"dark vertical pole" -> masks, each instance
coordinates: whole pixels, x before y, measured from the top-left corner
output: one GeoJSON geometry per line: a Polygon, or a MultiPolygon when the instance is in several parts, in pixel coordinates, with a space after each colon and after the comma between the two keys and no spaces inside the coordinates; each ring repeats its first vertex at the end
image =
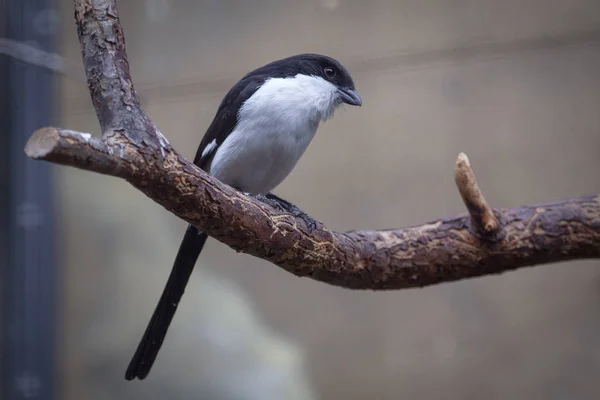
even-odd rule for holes
{"type": "MultiPolygon", "coordinates": [[[[9,332],[6,326],[8,321],[7,317],[8,283],[8,278],[9,230],[10,203],[9,184],[9,165],[10,143],[9,139],[10,133],[9,84],[10,80],[8,75],[9,65],[9,60],[8,56],[0,54],[0,398],[4,399],[7,392],[6,380],[8,376],[6,361],[7,340],[9,332]]],[[[8,33],[8,9],[7,0],[0,0],[0,37],[6,37],[8,33]]]]}
{"type": "MultiPolygon", "coordinates": [[[[5,400],[41,399],[46,400],[55,399],[57,386],[56,337],[57,323],[56,300],[57,266],[55,261],[54,218],[51,167],[48,163],[36,162],[25,157],[23,149],[27,139],[36,129],[53,123],[56,112],[56,98],[52,71],[1,54],[0,77],[2,84],[0,91],[0,110],[2,166],[0,170],[2,186],[0,194],[2,243],[0,281],[2,298],[0,316],[1,385],[0,399],[5,400]]],[[[3,37],[16,42],[26,43],[46,52],[53,52],[58,32],[58,11],[53,0],[0,0],[3,37]]]]}

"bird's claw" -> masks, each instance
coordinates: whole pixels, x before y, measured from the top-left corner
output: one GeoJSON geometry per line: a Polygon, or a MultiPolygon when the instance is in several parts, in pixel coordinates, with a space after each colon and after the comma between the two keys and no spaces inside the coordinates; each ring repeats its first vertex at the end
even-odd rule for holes
{"type": "Polygon", "coordinates": [[[288,211],[281,202],[278,201],[267,196],[260,194],[256,194],[258,195],[248,195],[250,196],[261,202],[270,206],[282,212],[284,212],[288,211]]]}
{"type": "Polygon", "coordinates": [[[295,217],[300,218],[303,220],[306,225],[308,232],[310,233],[316,229],[317,229],[319,222],[305,213],[304,213],[299,210],[297,211],[300,211],[300,214],[294,214],[295,217]]]}
{"type": "Polygon", "coordinates": [[[316,229],[320,223],[305,213],[301,210],[295,205],[271,193],[266,194],[268,195],[258,195],[252,196],[256,199],[278,210],[283,212],[287,212],[291,214],[295,217],[303,220],[306,226],[309,233],[316,229]]]}

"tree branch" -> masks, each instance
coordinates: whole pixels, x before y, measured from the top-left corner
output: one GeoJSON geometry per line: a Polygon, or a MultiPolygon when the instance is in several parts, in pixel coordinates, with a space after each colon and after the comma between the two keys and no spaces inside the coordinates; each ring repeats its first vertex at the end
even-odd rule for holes
{"type": "Polygon", "coordinates": [[[45,128],[35,132],[26,145],[25,152],[29,157],[123,178],[169,211],[234,249],[269,261],[298,276],[305,276],[334,285],[358,289],[398,289],[423,286],[501,272],[532,265],[587,258],[600,258],[600,197],[591,196],[517,208],[492,210],[483,197],[467,158],[462,153],[457,160],[456,183],[470,214],[437,220],[424,225],[395,230],[334,232],[321,225],[309,232],[303,219],[273,208],[241,193],[206,174],[174,150],[141,108],[130,76],[123,34],[114,0],[75,0],[75,15],[84,65],[91,96],[103,133],[102,140],[91,135],[57,128],[45,128]]]}

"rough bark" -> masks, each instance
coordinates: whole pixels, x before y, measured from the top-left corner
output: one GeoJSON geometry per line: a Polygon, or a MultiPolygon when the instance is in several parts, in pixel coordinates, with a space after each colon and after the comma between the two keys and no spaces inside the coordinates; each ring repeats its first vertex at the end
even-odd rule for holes
{"type": "Polygon", "coordinates": [[[209,176],[176,152],[141,108],[130,75],[123,34],[114,0],[75,0],[75,16],[90,94],[103,132],[102,140],[87,134],[56,128],[44,128],[34,133],[24,149],[29,157],[123,178],[169,211],[234,249],[269,261],[298,276],[305,276],[334,285],[357,289],[397,289],[418,287],[560,261],[600,257],[600,197],[591,196],[511,209],[491,209],[480,191],[466,156],[462,153],[457,160],[456,182],[469,214],[437,220],[424,225],[394,230],[334,232],[319,224],[316,229],[309,230],[303,219],[273,208],[241,193],[209,176]]]}

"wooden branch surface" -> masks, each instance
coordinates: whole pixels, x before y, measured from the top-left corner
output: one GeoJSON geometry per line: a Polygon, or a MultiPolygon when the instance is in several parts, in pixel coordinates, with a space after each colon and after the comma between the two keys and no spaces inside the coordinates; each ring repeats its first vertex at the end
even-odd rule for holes
{"type": "Polygon", "coordinates": [[[123,178],[163,207],[234,249],[269,261],[298,276],[305,276],[334,285],[357,289],[398,289],[423,286],[512,270],[520,267],[586,258],[600,258],[600,197],[590,196],[510,209],[491,209],[482,194],[466,156],[461,154],[456,163],[456,184],[470,214],[436,220],[424,225],[395,230],[334,232],[321,225],[309,232],[303,219],[274,209],[231,188],[206,174],[175,151],[141,108],[130,75],[123,34],[114,0],[75,0],[75,16],[82,49],[82,56],[91,96],[103,133],[102,140],[87,134],[56,128],[44,128],[34,133],[24,150],[29,157],[123,178]]]}

